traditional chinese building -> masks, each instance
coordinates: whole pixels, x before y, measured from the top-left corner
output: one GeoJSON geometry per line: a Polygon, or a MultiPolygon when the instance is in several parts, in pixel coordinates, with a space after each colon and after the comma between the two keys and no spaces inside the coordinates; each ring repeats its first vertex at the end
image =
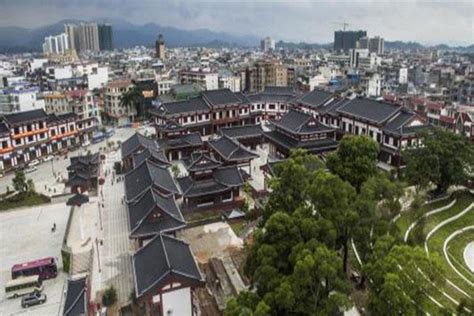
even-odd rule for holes
{"type": "Polygon", "coordinates": [[[71,188],[71,192],[76,193],[82,193],[88,191],[93,191],[97,190],[100,168],[100,160],[99,153],[82,156],[70,157],[70,164],[67,168],[68,172],[68,179],[66,183],[66,186],[71,188]]]}
{"type": "Polygon", "coordinates": [[[222,162],[217,161],[209,152],[196,152],[191,155],[189,159],[184,161],[188,175],[178,178],[177,181],[181,190],[183,199],[183,207],[188,211],[195,211],[209,209],[213,209],[218,207],[224,209],[239,207],[243,205],[243,200],[240,195],[240,191],[244,183],[242,175],[236,166],[222,166],[222,162]]]}
{"type": "Polygon", "coordinates": [[[281,157],[285,158],[289,156],[291,150],[296,149],[304,149],[313,154],[319,154],[337,149],[336,130],[319,122],[317,119],[310,115],[296,110],[291,110],[279,120],[271,121],[273,126],[273,130],[264,133],[270,144],[270,153],[277,157],[281,157]]]}
{"type": "Polygon", "coordinates": [[[201,287],[205,284],[198,266],[194,258],[189,245],[185,242],[165,234],[158,234],[134,254],[132,259],[133,269],[135,294],[138,302],[145,305],[145,315],[188,315],[195,316],[199,314],[196,307],[197,301],[194,292],[196,288],[201,287]]]}

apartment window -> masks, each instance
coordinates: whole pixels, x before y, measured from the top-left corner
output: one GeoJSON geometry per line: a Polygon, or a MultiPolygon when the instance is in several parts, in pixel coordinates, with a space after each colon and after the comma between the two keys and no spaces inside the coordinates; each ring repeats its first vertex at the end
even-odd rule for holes
{"type": "Polygon", "coordinates": [[[2,141],[2,148],[7,148],[8,146],[8,142],[6,141],[2,141]]]}
{"type": "Polygon", "coordinates": [[[209,119],[209,114],[206,114],[205,117],[207,119],[209,119]]]}
{"type": "Polygon", "coordinates": [[[19,134],[20,132],[20,128],[19,127],[15,127],[14,130],[14,134],[19,134]]]}
{"type": "Polygon", "coordinates": [[[194,116],[191,116],[190,119],[191,122],[194,122],[195,119],[194,116]]]}
{"type": "Polygon", "coordinates": [[[393,139],[393,145],[396,147],[398,147],[398,139],[393,139]]]}
{"type": "Polygon", "coordinates": [[[270,104],[269,107],[270,110],[275,110],[275,104],[270,104]]]}
{"type": "Polygon", "coordinates": [[[39,123],[39,127],[40,129],[44,128],[44,123],[42,122],[39,123]]]}
{"type": "Polygon", "coordinates": [[[346,130],[346,122],[343,122],[343,128],[342,128],[345,132],[346,130]]]}
{"type": "Polygon", "coordinates": [[[56,134],[56,130],[51,130],[51,135],[53,138],[56,134]]]}
{"type": "Polygon", "coordinates": [[[33,136],[29,136],[28,139],[29,142],[32,142],[33,140],[33,136]]]}
{"type": "Polygon", "coordinates": [[[387,144],[389,144],[389,136],[385,136],[385,141],[383,141],[387,144]]]}
{"type": "Polygon", "coordinates": [[[62,135],[63,134],[67,131],[66,130],[63,126],[60,130],[62,135]]]}
{"type": "Polygon", "coordinates": [[[32,125],[28,124],[27,126],[27,130],[28,132],[32,131],[32,125]]]}
{"type": "Polygon", "coordinates": [[[381,134],[379,133],[377,133],[377,138],[376,136],[377,142],[379,142],[380,144],[381,140],[381,134]]]}
{"type": "Polygon", "coordinates": [[[349,123],[348,126],[348,132],[352,132],[352,124],[349,123]]]}
{"type": "Polygon", "coordinates": [[[16,141],[15,139],[15,144],[17,145],[21,145],[21,139],[17,139],[16,141]]]}
{"type": "Polygon", "coordinates": [[[359,133],[359,127],[357,126],[355,126],[355,134],[358,135],[359,133]]]}
{"type": "Polygon", "coordinates": [[[187,123],[188,121],[188,117],[184,117],[183,119],[183,123],[187,123]]]}
{"type": "Polygon", "coordinates": [[[284,105],[280,105],[280,110],[284,110],[285,108],[285,106],[284,105]]]}

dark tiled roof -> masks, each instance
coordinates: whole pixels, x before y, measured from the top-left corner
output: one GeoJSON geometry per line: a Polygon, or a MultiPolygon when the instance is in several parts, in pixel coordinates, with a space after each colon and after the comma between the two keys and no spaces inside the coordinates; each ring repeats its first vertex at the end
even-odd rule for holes
{"type": "Polygon", "coordinates": [[[4,122],[0,122],[0,134],[10,133],[10,129],[8,127],[4,122]]]}
{"type": "Polygon", "coordinates": [[[135,288],[136,296],[140,297],[147,293],[154,288],[160,288],[171,282],[189,282],[199,286],[203,284],[203,279],[194,258],[189,245],[183,241],[177,239],[163,234],[159,234],[135,253],[132,260],[135,282],[135,288]]]}
{"type": "Polygon", "coordinates": [[[236,166],[231,166],[227,167],[220,167],[213,170],[213,177],[210,179],[196,181],[189,176],[183,177],[177,179],[178,182],[184,197],[194,197],[201,196],[223,192],[233,187],[238,187],[243,185],[244,181],[241,173],[236,166]]]}
{"type": "Polygon", "coordinates": [[[192,98],[188,100],[174,102],[164,103],[156,110],[150,112],[155,113],[163,115],[173,115],[186,113],[203,112],[208,112],[211,110],[207,104],[200,96],[196,98],[192,98]]]}
{"type": "Polygon", "coordinates": [[[33,121],[41,120],[45,120],[49,117],[43,109],[37,109],[39,110],[34,110],[15,113],[9,114],[4,115],[5,120],[10,124],[15,124],[33,121]]]}
{"type": "Polygon", "coordinates": [[[194,172],[204,170],[209,170],[214,169],[222,165],[221,163],[215,160],[209,152],[201,151],[196,151],[198,152],[193,152],[189,158],[183,160],[187,170],[190,172],[194,172]]]}
{"type": "Polygon", "coordinates": [[[383,129],[383,131],[389,133],[400,134],[403,127],[406,123],[416,116],[416,114],[410,111],[406,110],[402,110],[393,118],[388,122],[387,123],[383,129]]]}
{"type": "Polygon", "coordinates": [[[135,237],[165,232],[173,231],[185,226],[185,221],[172,195],[171,194],[165,195],[151,188],[149,188],[139,199],[128,204],[128,211],[131,236],[135,237]],[[158,210],[161,214],[157,219],[149,220],[149,217],[154,210],[158,210]]]}
{"type": "Polygon", "coordinates": [[[297,100],[311,107],[316,108],[322,105],[328,101],[333,97],[333,94],[329,92],[323,90],[317,89],[315,89],[305,94],[297,100]]]}
{"type": "Polygon", "coordinates": [[[263,93],[268,94],[275,94],[294,95],[294,90],[289,87],[271,86],[266,86],[264,89],[263,93]]]}
{"type": "Polygon", "coordinates": [[[271,121],[272,124],[280,128],[295,134],[306,133],[304,134],[321,132],[328,131],[332,131],[333,129],[319,122],[311,117],[311,115],[298,111],[291,109],[286,114],[282,116],[280,120],[276,121],[271,121]]]}
{"type": "Polygon", "coordinates": [[[135,168],[145,161],[146,160],[151,160],[151,161],[161,165],[169,165],[169,162],[167,158],[162,150],[157,150],[148,148],[144,150],[139,152],[132,155],[133,168],[135,168]]]}
{"type": "Polygon", "coordinates": [[[313,153],[317,153],[330,150],[333,150],[337,148],[337,142],[332,139],[312,140],[314,141],[301,142],[277,131],[271,131],[269,132],[264,132],[264,136],[271,141],[279,145],[288,150],[301,148],[313,153]]]}
{"type": "Polygon", "coordinates": [[[263,130],[260,124],[257,124],[253,125],[249,125],[230,127],[225,127],[220,129],[220,133],[227,136],[231,138],[238,139],[247,138],[258,137],[262,136],[263,130]]]}
{"type": "Polygon", "coordinates": [[[158,150],[158,145],[156,141],[137,132],[121,144],[121,148],[122,160],[128,157],[132,154],[139,150],[146,148],[150,148],[158,150]]]}
{"type": "Polygon", "coordinates": [[[323,113],[326,113],[337,116],[338,115],[337,110],[344,105],[349,102],[349,101],[350,100],[342,98],[344,99],[335,99],[319,107],[319,111],[323,113]]]}
{"type": "Polygon", "coordinates": [[[219,90],[211,90],[202,92],[202,94],[205,100],[212,106],[218,106],[230,104],[236,104],[241,103],[241,102],[240,98],[235,95],[231,90],[227,89],[221,89],[219,90]]]}
{"type": "Polygon", "coordinates": [[[238,99],[239,97],[239,99],[241,103],[245,103],[245,104],[249,103],[249,100],[245,94],[241,92],[235,92],[234,94],[238,99]]]}
{"type": "Polygon", "coordinates": [[[225,135],[217,139],[208,141],[209,146],[219,154],[224,160],[229,161],[246,160],[258,157],[257,154],[245,148],[238,142],[225,135]]]}
{"type": "Polygon", "coordinates": [[[47,120],[48,123],[55,123],[59,122],[70,121],[74,120],[78,118],[78,115],[72,112],[67,112],[69,113],[57,114],[49,114],[47,120]]]}
{"type": "Polygon", "coordinates": [[[79,165],[98,166],[100,157],[98,152],[93,154],[76,156],[70,158],[70,166],[79,165]]]}
{"type": "Polygon", "coordinates": [[[72,316],[87,315],[87,306],[86,283],[86,278],[75,280],[68,280],[67,285],[65,301],[64,306],[63,315],[68,316],[72,316]]]}
{"type": "Polygon", "coordinates": [[[296,98],[295,97],[294,95],[280,94],[276,94],[256,93],[258,94],[253,94],[248,96],[248,100],[253,103],[266,102],[264,103],[279,102],[288,102],[296,98]]]}
{"type": "Polygon", "coordinates": [[[198,181],[194,181],[189,175],[185,177],[179,178],[177,180],[182,191],[184,197],[189,198],[203,196],[205,196],[222,192],[229,190],[229,187],[218,182],[214,178],[203,180],[198,181]]]}
{"type": "Polygon", "coordinates": [[[78,193],[76,194],[67,200],[66,205],[71,206],[76,205],[74,206],[79,206],[81,205],[89,202],[89,198],[88,196],[83,194],[78,193]]]}
{"type": "Polygon", "coordinates": [[[199,133],[195,132],[196,133],[190,133],[178,136],[178,137],[170,139],[164,139],[160,141],[160,142],[164,148],[165,147],[168,149],[173,149],[192,146],[193,147],[195,147],[202,146],[203,142],[202,141],[201,136],[199,133]]]}
{"type": "Polygon", "coordinates": [[[127,201],[131,201],[135,199],[145,192],[149,187],[154,186],[162,191],[174,194],[179,194],[179,191],[169,171],[166,167],[158,165],[150,161],[146,161],[139,166],[128,173],[125,177],[125,192],[127,201]]]}
{"type": "Polygon", "coordinates": [[[343,114],[347,114],[376,124],[380,124],[386,121],[390,118],[396,113],[400,110],[401,106],[390,103],[378,101],[366,98],[355,98],[347,103],[343,106],[339,108],[338,112],[343,114]]]}
{"type": "Polygon", "coordinates": [[[228,166],[230,167],[223,167],[219,168],[214,171],[213,175],[216,181],[227,186],[232,187],[238,187],[243,185],[244,183],[241,172],[239,171],[237,167],[233,166],[228,166]]]}

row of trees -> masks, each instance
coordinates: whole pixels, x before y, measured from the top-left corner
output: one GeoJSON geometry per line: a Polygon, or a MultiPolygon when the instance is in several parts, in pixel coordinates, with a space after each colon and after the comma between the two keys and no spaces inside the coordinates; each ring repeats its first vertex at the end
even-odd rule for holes
{"type": "MultiPolygon", "coordinates": [[[[369,308],[372,313],[383,315],[417,314],[427,297],[424,293],[428,284],[442,284],[439,260],[435,255],[428,258],[422,249],[402,244],[399,234],[390,220],[401,211],[400,199],[404,193],[404,184],[377,171],[376,165],[379,149],[374,141],[364,136],[345,136],[341,142],[337,151],[329,156],[327,162],[328,170],[324,170],[318,158],[299,150],[292,153],[289,158],[276,166],[276,176],[271,183],[271,194],[263,212],[261,226],[255,233],[253,243],[249,248],[245,272],[250,279],[254,290],[242,293],[228,303],[225,315],[335,315],[350,306],[349,293],[351,287],[348,280],[349,255],[351,240],[356,244],[360,258],[363,263],[359,288],[369,287],[369,308]]],[[[433,154],[442,169],[446,161],[453,167],[458,164],[463,166],[463,174],[468,169],[470,156],[460,150],[470,147],[459,142],[455,147],[462,158],[456,164],[448,161],[450,154],[447,146],[433,154]]],[[[425,151],[434,146],[445,146],[437,138],[442,134],[442,139],[450,140],[453,136],[437,131],[427,136],[426,144],[406,154],[410,164],[421,155],[417,150],[425,151]]],[[[464,174],[448,181],[445,175],[441,183],[435,183],[444,189],[466,177],[464,174]]],[[[406,180],[414,184],[419,179],[426,180],[410,168],[406,180]]]]}

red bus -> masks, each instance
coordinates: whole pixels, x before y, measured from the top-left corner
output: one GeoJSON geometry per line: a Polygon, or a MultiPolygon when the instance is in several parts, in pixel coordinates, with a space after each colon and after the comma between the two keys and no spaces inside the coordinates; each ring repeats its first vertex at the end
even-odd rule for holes
{"type": "Polygon", "coordinates": [[[29,262],[20,264],[16,264],[12,267],[11,274],[13,279],[24,276],[38,275],[41,280],[53,278],[57,277],[57,266],[56,259],[52,257],[40,259],[33,261],[29,262]]]}

